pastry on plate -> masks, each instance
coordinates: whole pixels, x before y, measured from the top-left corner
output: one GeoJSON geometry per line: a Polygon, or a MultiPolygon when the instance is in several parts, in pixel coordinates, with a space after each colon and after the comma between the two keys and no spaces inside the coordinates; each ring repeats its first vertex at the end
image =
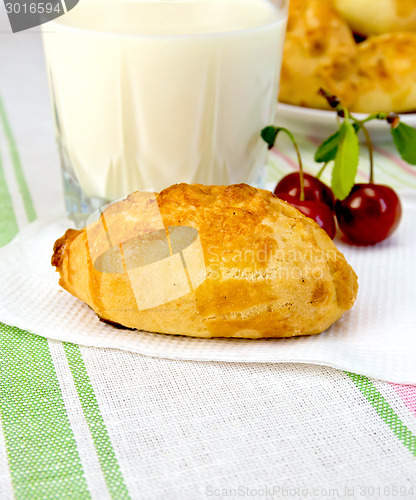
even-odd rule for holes
{"type": "Polygon", "coordinates": [[[300,106],[328,109],[326,101],[318,92],[320,87],[338,96],[347,107],[354,101],[357,89],[355,80],[356,72],[356,56],[357,48],[351,31],[347,24],[329,3],[324,0],[291,0],[290,5],[287,31],[284,46],[279,99],[282,102],[300,106]]]}
{"type": "Polygon", "coordinates": [[[269,192],[245,185],[213,186],[178,184],[157,193],[135,192],[123,200],[110,205],[83,230],[69,230],[55,243],[52,263],[60,274],[60,285],[92,308],[101,319],[131,328],[163,333],[202,337],[270,338],[317,334],[325,330],[353,306],[357,292],[357,278],[353,270],[328,236],[315,222],[269,192]]]}
{"type": "Polygon", "coordinates": [[[358,52],[359,56],[358,77],[359,92],[351,107],[351,111],[369,113],[383,111],[403,112],[416,110],[416,33],[406,32],[374,36],[359,44],[358,52]]]}
{"type": "Polygon", "coordinates": [[[416,30],[416,0],[331,0],[334,6],[355,32],[365,36],[400,31],[412,31],[416,30]]]}

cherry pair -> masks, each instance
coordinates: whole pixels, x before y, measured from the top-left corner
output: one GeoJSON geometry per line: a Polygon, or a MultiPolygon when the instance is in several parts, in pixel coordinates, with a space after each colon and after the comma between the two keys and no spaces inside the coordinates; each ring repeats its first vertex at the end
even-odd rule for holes
{"type": "Polygon", "coordinates": [[[277,185],[274,192],[280,198],[294,206],[305,215],[315,220],[329,235],[333,239],[336,232],[335,215],[340,229],[349,243],[363,245],[369,245],[377,243],[385,239],[392,234],[399,224],[402,211],[400,201],[394,190],[387,186],[372,183],[364,184],[355,184],[350,193],[345,199],[336,201],[330,188],[317,178],[309,174],[303,173],[303,200],[301,194],[301,173],[295,172],[284,177],[277,185]]]}

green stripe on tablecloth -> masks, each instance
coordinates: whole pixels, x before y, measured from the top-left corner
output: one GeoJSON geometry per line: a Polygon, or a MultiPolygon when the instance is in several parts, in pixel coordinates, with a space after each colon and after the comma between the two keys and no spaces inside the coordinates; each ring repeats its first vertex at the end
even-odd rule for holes
{"type": "Polygon", "coordinates": [[[415,457],[416,455],[416,437],[400,419],[383,396],[367,377],[348,372],[345,372],[353,381],[366,398],[374,408],[382,419],[390,428],[396,436],[415,457]]]}
{"type": "MultiPolygon", "coordinates": [[[[130,498],[120,472],[118,464],[116,459],[91,385],[88,396],[90,401],[95,401],[93,412],[86,404],[86,395],[82,382],[89,379],[81,357],[81,362],[70,365],[75,380],[80,382],[77,387],[86,419],[92,432],[93,437],[107,483],[115,499],[130,498]],[[97,428],[93,426],[100,422],[97,428]]],[[[24,172],[22,167],[14,138],[5,109],[0,98],[0,117],[8,143],[16,178],[29,222],[34,221],[37,217],[30,192],[24,176],[24,172]]],[[[37,339],[42,345],[45,339],[3,324],[0,333],[0,341],[7,346],[8,340],[8,334],[18,331],[21,336],[31,338],[35,347],[37,339]]],[[[24,432],[21,436],[20,453],[24,462],[32,457],[26,457],[26,450],[31,450],[31,434],[25,436],[24,432]]],[[[60,485],[55,483],[55,491],[51,490],[54,497],[64,498],[60,485]]],[[[8,398],[9,394],[0,399],[0,403],[5,409],[10,402],[8,398]]],[[[48,357],[47,364],[51,366],[56,379],[52,359],[48,348],[47,353],[48,357]]],[[[0,176],[0,193],[7,188],[5,181],[0,176]]],[[[8,433],[8,428],[4,425],[6,443],[14,437],[8,433]]],[[[71,492],[71,498],[89,498],[89,493],[84,496],[81,492],[74,497],[71,492]]],[[[25,343],[24,353],[30,357],[33,353],[25,343]]],[[[64,436],[61,449],[65,450],[67,441],[64,439],[71,439],[64,436]]],[[[68,428],[73,441],[72,429],[68,428]]],[[[0,226],[0,242],[2,235],[2,230],[0,226]]],[[[81,462],[79,467],[83,475],[81,462]]],[[[65,420],[67,416],[63,408],[65,420]]],[[[63,463],[67,463],[62,456],[63,463]]],[[[0,385],[1,381],[2,374],[0,374],[0,385]]],[[[33,350],[37,352],[37,347],[33,350]]],[[[28,390],[32,387],[28,386],[28,390]]],[[[69,361],[68,351],[67,356],[69,361]]]]}
{"type": "Polygon", "coordinates": [[[90,495],[79,456],[74,436],[67,415],[59,385],[46,339],[0,323],[0,409],[14,492],[17,499],[64,498],[89,499],[90,495]]]}
{"type": "Polygon", "coordinates": [[[14,238],[18,232],[18,226],[13,207],[12,201],[4,173],[1,151],[0,152],[0,247],[6,244],[14,238]]]}
{"type": "Polygon", "coordinates": [[[15,139],[0,95],[0,118],[9,147],[10,155],[14,169],[16,179],[22,198],[26,213],[27,218],[29,222],[33,222],[37,217],[33,202],[25,177],[15,139]]]}
{"type": "Polygon", "coordinates": [[[81,353],[79,346],[75,344],[64,342],[63,344],[81,403],[94,443],[108,489],[112,497],[118,499],[129,499],[130,497],[118,464],[106,427],[97,402],[81,353]]]}

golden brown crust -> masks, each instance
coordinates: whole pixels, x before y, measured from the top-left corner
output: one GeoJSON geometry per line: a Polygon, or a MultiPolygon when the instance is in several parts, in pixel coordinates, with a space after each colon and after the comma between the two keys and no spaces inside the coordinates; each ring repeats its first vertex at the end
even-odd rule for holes
{"type": "Polygon", "coordinates": [[[412,111],[416,110],[416,33],[406,33],[393,33],[371,37],[359,45],[359,61],[358,72],[359,92],[355,101],[352,106],[352,111],[369,113],[382,111],[387,112],[392,111],[399,112],[412,111]]]}
{"type": "Polygon", "coordinates": [[[284,48],[281,76],[279,100],[284,103],[315,108],[327,109],[328,105],[323,97],[318,94],[318,89],[322,87],[329,92],[338,96],[347,107],[355,100],[357,89],[355,78],[356,74],[356,45],[350,29],[347,24],[329,3],[324,0],[291,0],[290,4],[288,24],[284,48]]]}
{"type": "Polygon", "coordinates": [[[402,31],[416,31],[416,0],[331,0],[334,6],[354,31],[367,36],[402,31]]]}
{"type": "MultiPolygon", "coordinates": [[[[260,338],[316,334],[326,329],[354,304],[358,286],[355,273],[326,234],[316,223],[270,193],[243,184],[227,186],[211,186],[179,184],[166,189],[152,198],[151,194],[133,193],[124,200],[110,205],[99,220],[82,231],[71,231],[57,241],[52,261],[59,271],[61,286],[88,304],[103,319],[129,327],[156,332],[203,337],[225,337],[260,338]],[[134,259],[147,259],[151,252],[141,254],[143,245],[149,245],[162,258],[165,250],[161,225],[166,228],[177,226],[197,229],[202,248],[206,277],[188,292],[174,299],[145,309],[133,290],[127,253],[137,249],[134,259]],[[111,235],[112,246],[121,245],[124,271],[108,246],[107,235],[111,235]],[[131,238],[132,233],[139,235],[137,240],[131,238]],[[106,230],[102,231],[104,217],[106,230]],[[98,271],[95,266],[100,258],[98,271]]],[[[139,284],[150,296],[155,283],[144,279],[139,284]]],[[[188,282],[194,283],[195,273],[186,256],[188,282]]],[[[180,262],[166,276],[166,281],[182,267],[180,262]]],[[[158,293],[167,293],[160,282],[158,293]]]]}
{"type": "Polygon", "coordinates": [[[72,229],[68,229],[64,235],[55,242],[53,249],[53,254],[51,260],[51,265],[58,268],[62,265],[64,248],[66,244],[67,245],[78,235],[78,231],[72,229]]]}

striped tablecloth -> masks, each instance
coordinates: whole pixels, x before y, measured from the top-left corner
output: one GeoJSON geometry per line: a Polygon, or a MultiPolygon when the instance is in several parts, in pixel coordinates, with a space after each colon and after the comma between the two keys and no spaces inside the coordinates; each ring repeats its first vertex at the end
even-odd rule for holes
{"type": "MultiPolygon", "coordinates": [[[[42,338],[5,324],[0,325],[0,499],[107,499],[124,499],[275,498],[416,498],[416,388],[391,384],[325,367],[296,364],[232,364],[156,359],[110,349],[87,348],[42,338]]],[[[0,245],[7,244],[26,224],[62,206],[60,175],[54,139],[41,44],[36,30],[11,35],[1,10],[0,43],[0,245]]],[[[389,143],[376,146],[378,179],[399,188],[416,188],[416,173],[398,158],[389,143]]],[[[294,167],[294,154],[284,141],[270,159],[269,184],[294,167]]],[[[315,169],[312,159],[314,143],[310,138],[299,138],[307,169],[315,169]]],[[[363,153],[360,176],[365,179],[367,161],[363,153]]]]}

